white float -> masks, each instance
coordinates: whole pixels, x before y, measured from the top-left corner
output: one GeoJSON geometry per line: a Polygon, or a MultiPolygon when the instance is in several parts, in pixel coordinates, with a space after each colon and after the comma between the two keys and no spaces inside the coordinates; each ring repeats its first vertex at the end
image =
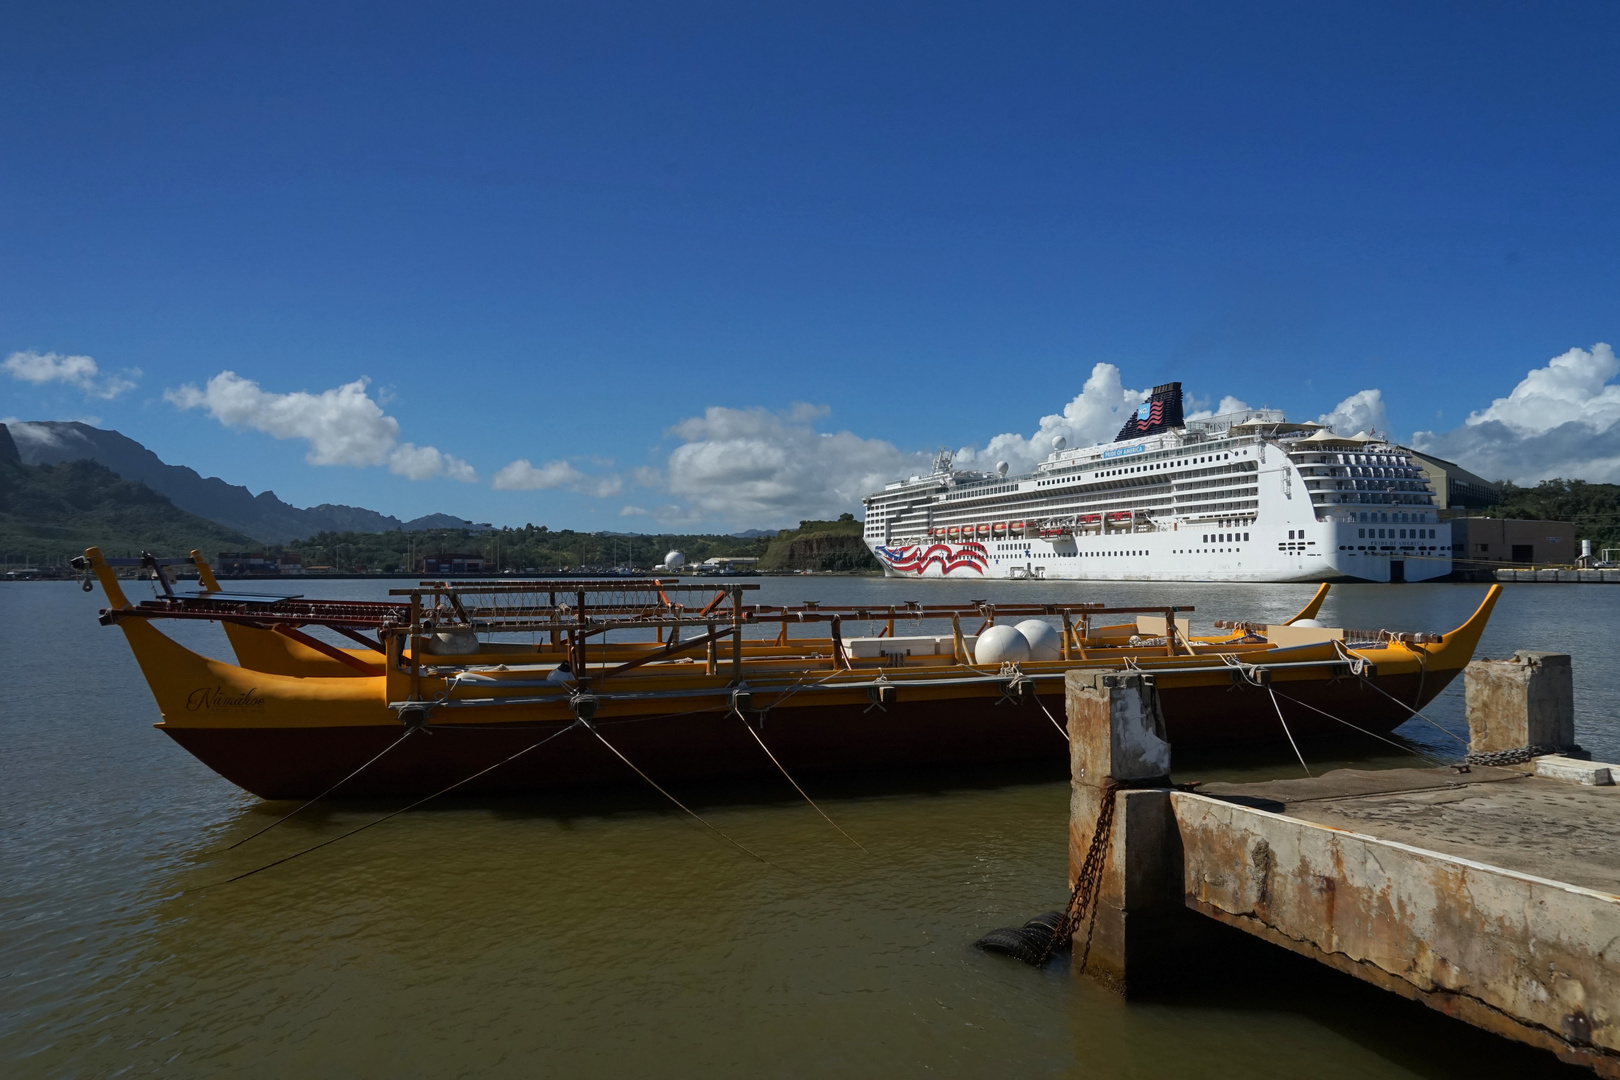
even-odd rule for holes
{"type": "Polygon", "coordinates": [[[1027,662],[1031,656],[1029,640],[1013,625],[999,624],[986,629],[978,635],[974,648],[974,659],[977,664],[998,666],[1005,662],[1027,662]]]}
{"type": "Polygon", "coordinates": [[[1030,619],[1017,623],[1015,628],[1029,643],[1030,659],[1038,661],[1062,659],[1062,638],[1060,632],[1049,623],[1039,619],[1030,619]]]}

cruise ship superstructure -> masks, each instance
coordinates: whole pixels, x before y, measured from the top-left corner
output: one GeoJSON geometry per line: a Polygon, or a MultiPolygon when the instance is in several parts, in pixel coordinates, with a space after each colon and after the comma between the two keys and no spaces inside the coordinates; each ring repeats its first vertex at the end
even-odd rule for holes
{"type": "Polygon", "coordinates": [[[1112,580],[1308,582],[1335,580],[1422,581],[1451,572],[1450,526],[1438,519],[1432,485],[1405,450],[1372,433],[1342,435],[1315,423],[1289,423],[1278,410],[1249,410],[1184,421],[1179,382],[1155,387],[1112,443],[1071,449],[1055,438],[1053,453],[1029,475],[1009,476],[1004,462],[991,473],[955,469],[950,451],[941,452],[931,473],[891,483],[865,499],[865,540],[890,576],[1112,580]]]}

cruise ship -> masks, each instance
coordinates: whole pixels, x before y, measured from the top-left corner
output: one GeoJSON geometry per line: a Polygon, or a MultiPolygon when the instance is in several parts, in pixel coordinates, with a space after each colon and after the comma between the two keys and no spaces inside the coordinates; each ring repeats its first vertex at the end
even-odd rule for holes
{"type": "Polygon", "coordinates": [[[1450,526],[1438,519],[1432,483],[1406,450],[1373,433],[1339,434],[1317,423],[1289,423],[1280,411],[1259,408],[1185,421],[1180,382],[1156,386],[1111,443],[1072,450],[1056,437],[1051,454],[1029,475],[1010,475],[1004,461],[992,473],[955,469],[951,452],[942,449],[931,472],[888,484],[865,499],[864,539],[890,577],[1191,581],[1300,582],[1340,581],[1415,582],[1451,573],[1450,526]]]}

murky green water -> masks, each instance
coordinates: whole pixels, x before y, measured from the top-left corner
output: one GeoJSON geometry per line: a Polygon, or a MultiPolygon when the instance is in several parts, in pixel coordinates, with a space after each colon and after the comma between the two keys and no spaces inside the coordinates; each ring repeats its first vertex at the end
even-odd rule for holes
{"type": "MultiPolygon", "coordinates": [[[[815,779],[806,786],[867,852],[854,848],[781,784],[678,788],[677,794],[772,865],[750,861],[646,790],[430,805],[328,848],[231,885],[215,884],[397,808],[352,802],[314,810],[230,853],[221,850],[291,808],[242,795],[150,727],[157,713],[119,632],[95,625],[101,598],[69,584],[0,584],[0,648],[15,681],[0,708],[0,1068],[6,1076],[990,1076],[1521,1076],[1553,1068],[1550,1061],[1313,967],[1255,947],[1238,967],[1212,971],[1189,957],[1187,991],[1169,1000],[1126,1004],[1054,967],[1044,973],[970,948],[980,933],[1059,905],[1064,893],[1067,777],[1049,772],[932,773],[884,781],[815,779]]],[[[1523,646],[1575,654],[1579,738],[1601,758],[1620,758],[1612,632],[1620,623],[1620,588],[1541,585],[1510,587],[1480,651],[1499,656],[1523,646]]],[[[760,599],[889,602],[963,595],[1196,604],[1195,629],[1217,616],[1270,619],[1292,613],[1312,592],[1304,587],[1023,585],[764,578],[760,599]]],[[[1474,609],[1483,586],[1338,587],[1323,617],[1336,625],[1448,629],[1474,609]]],[[[1177,761],[1184,779],[1297,775],[1290,757],[1257,762],[1177,761]]],[[[1312,766],[1404,763],[1393,749],[1307,746],[1312,766]]],[[[1432,752],[1454,752],[1449,736],[1415,720],[1398,733],[1432,752]]],[[[303,583],[309,595],[378,596],[380,583],[303,583]]],[[[1460,683],[1428,712],[1439,724],[1461,732],[1460,683]]],[[[175,636],[222,655],[218,631],[187,625],[175,636]]]]}

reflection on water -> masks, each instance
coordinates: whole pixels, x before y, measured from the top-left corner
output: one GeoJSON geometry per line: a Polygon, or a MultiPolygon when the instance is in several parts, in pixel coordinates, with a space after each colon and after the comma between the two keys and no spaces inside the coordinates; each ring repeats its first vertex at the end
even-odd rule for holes
{"type": "MultiPolygon", "coordinates": [[[[1056,968],[1042,973],[969,947],[983,931],[1059,905],[1064,891],[1067,778],[1053,770],[915,774],[902,779],[817,778],[807,786],[830,815],[869,850],[854,849],[784,785],[684,786],[679,797],[772,864],[750,861],[643,789],[429,805],[344,842],[229,886],[216,883],[391,811],[396,805],[343,803],[316,808],[232,852],[223,849],[290,809],[238,793],[149,727],[157,713],[119,633],[95,625],[98,600],[64,584],[0,584],[0,644],[18,682],[0,719],[0,1056],[10,1075],[536,1075],[1184,1075],[1190,1070],[1252,1076],[1502,1076],[1553,1069],[1549,1061],[1267,949],[1249,949],[1245,963],[1214,972],[1189,964],[1187,993],[1129,1006],[1056,968]]],[[[1196,605],[1195,628],[1221,617],[1277,619],[1294,613],[1312,591],[1304,587],[916,583],[860,579],[764,579],[761,600],[887,603],[954,595],[1196,605]]],[[[1580,738],[1601,757],[1620,756],[1613,670],[1589,628],[1615,625],[1620,589],[1554,585],[1510,588],[1481,649],[1490,656],[1529,646],[1575,654],[1580,738]]],[[[1441,630],[1463,621],[1485,591],[1473,586],[1337,587],[1323,617],[1332,624],[1441,630]]],[[[1297,775],[1287,751],[1264,758],[1177,760],[1183,779],[1297,775]]],[[[1405,763],[1391,747],[1338,743],[1306,747],[1312,767],[1405,763]]],[[[1414,720],[1398,733],[1418,748],[1454,756],[1450,736],[1414,720]]],[[[1462,732],[1460,682],[1427,712],[1439,725],[1462,732]]],[[[175,636],[218,655],[224,640],[208,627],[180,626],[175,636]]],[[[301,583],[333,596],[378,596],[383,584],[301,583]]]]}

